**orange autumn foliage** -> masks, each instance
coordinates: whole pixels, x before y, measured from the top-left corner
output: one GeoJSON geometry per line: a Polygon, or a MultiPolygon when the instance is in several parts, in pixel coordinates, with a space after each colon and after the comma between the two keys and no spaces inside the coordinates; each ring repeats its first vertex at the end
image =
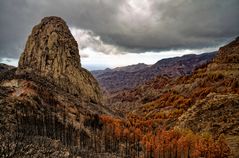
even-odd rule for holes
{"type": "Polygon", "coordinates": [[[204,135],[194,134],[191,130],[177,129],[173,129],[169,130],[161,129],[155,129],[155,131],[150,127],[145,128],[144,124],[145,125],[152,126],[153,122],[149,122],[145,123],[142,120],[142,126],[139,120],[137,124],[130,122],[120,120],[107,116],[101,116],[102,123],[111,124],[110,127],[114,129],[114,133],[112,138],[117,138],[114,140],[119,140],[119,142],[126,143],[125,148],[125,153],[133,157],[139,156],[140,150],[145,157],[150,157],[157,158],[163,155],[171,155],[171,157],[176,157],[180,155],[186,155],[193,158],[203,157],[210,158],[218,158],[229,157],[230,153],[230,150],[223,136],[222,136],[217,139],[213,139],[210,134],[204,135]],[[137,125],[137,127],[133,126],[137,125]]]}

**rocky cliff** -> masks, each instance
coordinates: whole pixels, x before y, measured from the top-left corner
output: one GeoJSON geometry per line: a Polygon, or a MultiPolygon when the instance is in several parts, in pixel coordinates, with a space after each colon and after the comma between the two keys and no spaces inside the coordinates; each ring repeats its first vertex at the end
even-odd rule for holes
{"type": "Polygon", "coordinates": [[[65,21],[58,17],[47,17],[42,19],[41,23],[34,27],[31,34],[28,38],[25,49],[20,58],[17,72],[18,74],[25,73],[34,73],[39,75],[45,77],[58,85],[63,89],[74,95],[75,95],[93,102],[100,103],[102,97],[97,82],[89,72],[81,67],[80,61],[80,57],[77,43],[70,31],[65,21]]]}
{"type": "Polygon", "coordinates": [[[25,49],[21,56],[18,68],[11,69],[0,74],[0,155],[4,157],[72,157],[76,156],[89,157],[97,157],[97,155],[90,153],[90,148],[96,152],[98,148],[101,148],[102,139],[99,138],[102,133],[102,125],[99,116],[104,114],[113,115],[112,111],[101,104],[101,100],[102,96],[97,82],[89,72],[81,67],[77,43],[71,34],[65,21],[58,17],[46,17],[37,25],[33,28],[32,32],[27,41],[25,49]]]}

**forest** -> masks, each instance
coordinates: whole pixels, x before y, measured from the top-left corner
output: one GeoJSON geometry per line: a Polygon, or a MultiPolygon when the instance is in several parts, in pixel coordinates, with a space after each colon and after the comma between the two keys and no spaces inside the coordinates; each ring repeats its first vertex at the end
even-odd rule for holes
{"type": "MultiPolygon", "coordinates": [[[[111,153],[117,156],[127,158],[182,158],[180,157],[189,158],[196,158],[200,157],[215,158],[222,158],[229,157],[230,153],[230,150],[222,134],[218,138],[214,138],[210,133],[196,134],[189,130],[176,128],[172,129],[156,128],[157,121],[141,120],[137,118],[127,120],[114,118],[107,115],[89,115],[84,121],[84,126],[90,129],[89,131],[76,128],[73,122],[68,119],[62,112],[63,116],[59,117],[56,111],[48,109],[46,109],[40,113],[37,113],[26,107],[21,109],[16,108],[15,112],[17,133],[13,140],[17,142],[27,138],[30,141],[34,141],[38,135],[44,142],[44,138],[50,138],[54,140],[59,140],[64,145],[71,150],[73,154],[72,156],[76,155],[85,151],[94,151],[94,153],[111,153]]],[[[2,154],[8,150],[6,143],[4,149],[2,145],[1,152],[2,154]]],[[[17,107],[23,107],[25,106],[19,105],[17,107]]],[[[15,150],[18,150],[16,145],[15,150]]]]}

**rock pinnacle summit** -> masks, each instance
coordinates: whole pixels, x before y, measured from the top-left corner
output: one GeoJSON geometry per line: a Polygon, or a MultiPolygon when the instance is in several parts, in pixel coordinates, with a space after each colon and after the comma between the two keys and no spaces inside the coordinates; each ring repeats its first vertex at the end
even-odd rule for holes
{"type": "Polygon", "coordinates": [[[52,16],[43,18],[40,23],[34,27],[29,37],[25,46],[25,49],[20,58],[17,73],[33,73],[47,78],[63,89],[72,94],[77,96],[78,95],[85,99],[98,103],[100,102],[101,98],[100,90],[97,82],[89,72],[81,67],[79,51],[77,42],[72,35],[66,23],[63,19],[59,17],[52,16]]]}

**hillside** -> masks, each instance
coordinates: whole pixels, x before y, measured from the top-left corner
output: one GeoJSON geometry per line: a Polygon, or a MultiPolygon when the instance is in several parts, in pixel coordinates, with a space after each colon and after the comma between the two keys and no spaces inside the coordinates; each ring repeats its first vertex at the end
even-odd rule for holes
{"type": "Polygon", "coordinates": [[[0,73],[1,73],[5,72],[14,68],[13,66],[8,65],[1,63],[0,64],[0,73]]]}
{"type": "Polygon", "coordinates": [[[216,55],[216,51],[211,53],[206,53],[199,55],[185,55],[181,57],[177,57],[165,59],[163,59],[154,64],[150,66],[149,65],[141,64],[134,65],[112,69],[108,69],[96,71],[92,71],[93,74],[98,81],[101,87],[105,90],[109,92],[114,92],[126,89],[130,89],[135,87],[147,81],[152,79],[157,76],[179,77],[180,76],[190,75],[196,68],[201,66],[207,63],[212,60],[212,58],[216,55]]]}
{"type": "Polygon", "coordinates": [[[175,107],[171,105],[178,105],[177,110],[182,109],[184,111],[188,109],[188,107],[192,105],[198,101],[203,101],[207,96],[222,95],[222,96],[226,95],[230,96],[231,95],[238,94],[238,80],[239,70],[238,72],[239,62],[231,62],[238,60],[234,57],[237,56],[239,43],[231,48],[232,43],[237,43],[238,39],[224,47],[220,48],[218,55],[213,59],[213,61],[196,69],[192,75],[179,77],[174,78],[166,76],[159,76],[133,89],[114,93],[111,94],[108,102],[118,110],[123,109],[129,112],[131,112],[146,116],[150,118],[155,114],[162,108],[163,109],[170,105],[170,110],[173,110],[175,107]],[[119,107],[125,105],[125,108],[119,107]],[[149,111],[150,115],[146,115],[149,111]],[[145,112],[144,109],[148,109],[145,112]],[[155,113],[153,112],[155,109],[155,113]]]}
{"type": "Polygon", "coordinates": [[[103,135],[102,124],[99,119],[99,115],[106,114],[112,116],[113,112],[102,104],[102,96],[97,82],[89,72],[81,67],[77,43],[71,34],[69,29],[64,20],[58,17],[46,17],[37,25],[33,29],[31,34],[28,38],[25,49],[21,56],[18,67],[0,74],[0,153],[0,157],[75,157],[79,155],[83,157],[97,157],[97,154],[90,154],[90,148],[95,151],[99,148],[103,148],[103,143],[100,138],[100,134],[103,135]]]}
{"type": "Polygon", "coordinates": [[[236,158],[238,156],[239,142],[239,122],[238,118],[239,106],[239,64],[238,60],[239,48],[239,37],[237,39],[225,46],[219,49],[219,52],[213,61],[195,70],[192,75],[185,76],[174,78],[163,76],[159,76],[154,79],[136,87],[135,89],[123,91],[111,94],[106,103],[117,111],[122,111],[123,114],[127,112],[127,117],[132,124],[137,124],[140,122],[147,122],[147,124],[153,124],[156,129],[164,128],[169,129],[189,129],[196,133],[211,133],[215,139],[216,138],[223,134],[226,138],[236,158]]]}

